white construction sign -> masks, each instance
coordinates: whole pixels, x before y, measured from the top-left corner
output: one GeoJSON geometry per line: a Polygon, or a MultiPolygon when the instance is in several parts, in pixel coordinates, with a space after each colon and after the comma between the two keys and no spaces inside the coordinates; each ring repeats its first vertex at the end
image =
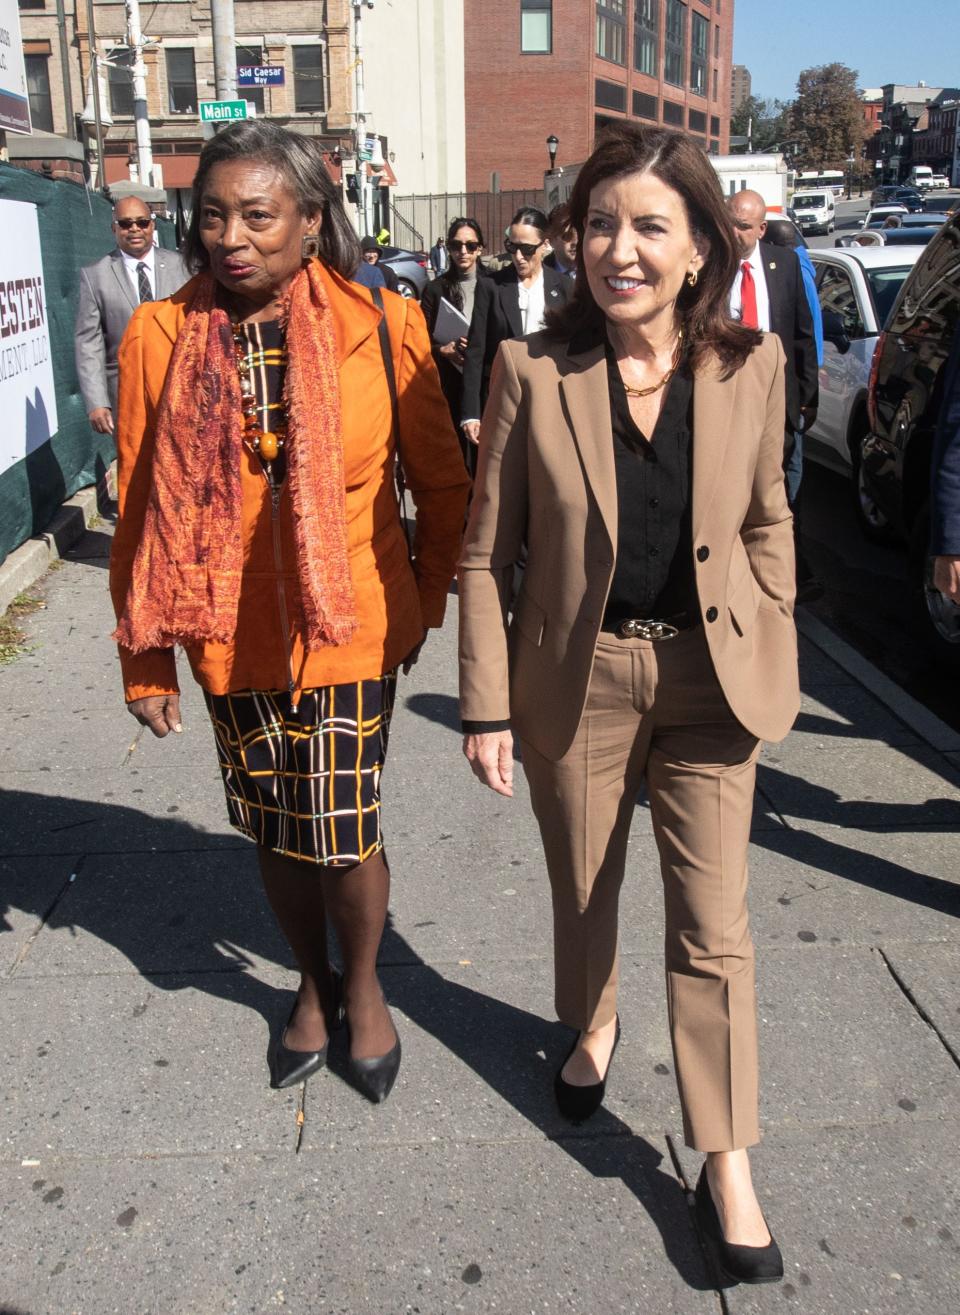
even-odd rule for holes
{"type": "Polygon", "coordinates": [[[34,204],[0,199],[0,229],[4,240],[0,245],[0,417],[0,475],[52,437],[58,431],[58,421],[37,212],[34,204]]]}

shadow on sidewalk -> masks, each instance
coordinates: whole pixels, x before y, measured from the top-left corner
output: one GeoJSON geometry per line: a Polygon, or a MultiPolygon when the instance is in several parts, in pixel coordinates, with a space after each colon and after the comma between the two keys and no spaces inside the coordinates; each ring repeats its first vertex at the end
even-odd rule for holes
{"type": "MultiPolygon", "coordinates": [[[[164,991],[192,988],[260,1013],[276,1037],[289,1009],[292,993],[258,980],[254,958],[291,967],[291,957],[260,889],[252,845],[229,849],[210,846],[210,836],[173,817],[162,822],[163,849],[157,849],[157,820],[126,806],[0,790],[0,836],[36,838],[34,853],[0,859],[0,964],[8,968],[14,953],[5,951],[2,933],[12,928],[6,916],[14,907],[43,920],[50,929],[79,929],[116,948],[154,988],[164,991]],[[46,856],[36,850],[66,828],[81,853],[87,833],[88,866],[59,854],[46,856]],[[64,883],[51,902],[49,883],[36,880],[42,863],[64,872],[64,883]],[[96,851],[96,836],[125,837],[123,853],[96,851]],[[138,869],[138,863],[153,869],[169,867],[168,879],[138,869]],[[102,869],[106,858],[108,873],[85,875],[95,860],[102,869]],[[71,870],[80,872],[75,881],[66,880],[71,870]]],[[[552,1078],[570,1042],[569,1029],[446,978],[428,964],[389,923],[381,951],[382,964],[394,967],[385,984],[389,1002],[461,1060],[484,1084],[594,1177],[621,1181],[648,1213],[663,1239],[664,1253],[688,1287],[711,1290],[682,1189],[662,1152],[605,1109],[582,1131],[562,1122],[552,1100],[552,1078]]],[[[331,1046],[331,1069],[338,1068],[337,1047],[331,1046]]]]}

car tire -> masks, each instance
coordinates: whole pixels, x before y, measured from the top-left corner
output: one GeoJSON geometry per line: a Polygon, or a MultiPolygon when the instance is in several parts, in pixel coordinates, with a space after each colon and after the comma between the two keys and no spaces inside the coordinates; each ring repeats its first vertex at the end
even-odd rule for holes
{"type": "Polygon", "coordinates": [[[411,282],[402,278],[398,278],[397,290],[399,294],[406,299],[418,300],[416,286],[411,282]]]}
{"type": "Polygon", "coordinates": [[[857,429],[849,445],[850,450],[852,489],[855,515],[859,529],[867,540],[878,545],[890,545],[898,541],[898,535],[869,492],[863,480],[861,453],[862,442],[866,435],[864,429],[857,429]]]}
{"type": "Polygon", "coordinates": [[[929,511],[925,508],[915,523],[909,546],[908,565],[911,613],[917,633],[936,666],[950,675],[960,675],[960,609],[932,587],[932,560],[928,551],[930,525],[929,511]]]}

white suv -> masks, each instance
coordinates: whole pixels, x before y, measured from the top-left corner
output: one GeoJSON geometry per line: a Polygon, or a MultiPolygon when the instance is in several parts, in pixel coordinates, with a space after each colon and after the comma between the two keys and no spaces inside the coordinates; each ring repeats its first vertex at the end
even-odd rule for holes
{"type": "Polygon", "coordinates": [[[924,246],[903,245],[892,247],[877,246],[809,250],[817,275],[818,296],[824,320],[824,362],[819,372],[819,405],[816,422],[804,438],[804,458],[852,477],[858,515],[862,528],[874,537],[883,536],[886,522],[861,488],[859,465],[860,444],[868,429],[866,398],[870,369],[877,340],[906,276],[923,252],[924,246]]]}

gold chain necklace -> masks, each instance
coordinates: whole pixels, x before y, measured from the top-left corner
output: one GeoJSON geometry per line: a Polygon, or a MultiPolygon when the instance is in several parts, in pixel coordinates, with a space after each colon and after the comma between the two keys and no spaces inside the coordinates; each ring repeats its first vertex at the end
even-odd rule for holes
{"type": "Polygon", "coordinates": [[[623,381],[623,386],[628,397],[643,398],[649,396],[663,388],[668,383],[675,373],[679,365],[683,338],[683,330],[679,329],[671,366],[656,384],[643,388],[635,388],[623,381]]]}

